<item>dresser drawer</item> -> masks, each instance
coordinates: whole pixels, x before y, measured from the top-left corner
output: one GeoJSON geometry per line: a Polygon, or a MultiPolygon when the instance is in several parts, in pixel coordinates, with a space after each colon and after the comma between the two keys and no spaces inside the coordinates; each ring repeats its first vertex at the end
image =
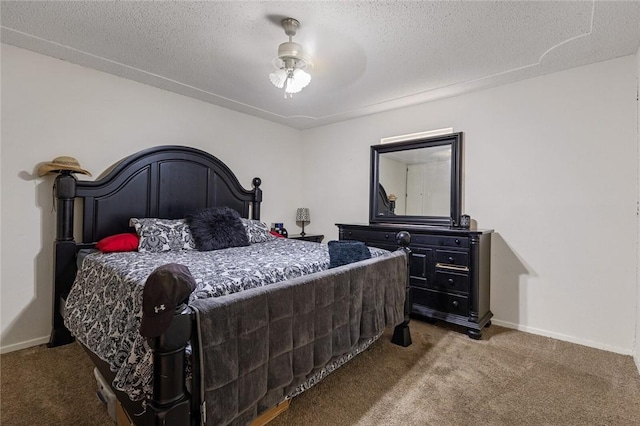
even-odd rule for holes
{"type": "Polygon", "coordinates": [[[411,251],[410,264],[410,273],[411,285],[416,285],[422,287],[428,286],[430,278],[430,271],[433,268],[430,268],[431,261],[431,249],[415,248],[411,251]]]}
{"type": "Polygon", "coordinates": [[[451,272],[446,272],[438,270],[435,274],[435,278],[429,287],[433,287],[435,289],[443,291],[462,293],[467,294],[469,287],[469,278],[468,274],[455,273],[451,272]]]}
{"type": "Polygon", "coordinates": [[[437,264],[452,265],[457,266],[468,267],[469,263],[469,257],[467,252],[459,251],[440,250],[436,250],[436,260],[437,264]]]}
{"type": "Polygon", "coordinates": [[[378,231],[372,231],[352,230],[344,230],[343,235],[344,240],[354,240],[374,243],[372,242],[385,243],[391,245],[396,245],[396,233],[392,232],[378,231]]]}
{"type": "Polygon", "coordinates": [[[455,237],[441,236],[431,235],[411,234],[411,244],[426,245],[430,245],[444,247],[452,247],[469,248],[469,239],[466,237],[455,237]]]}
{"type": "Polygon", "coordinates": [[[411,300],[412,304],[420,305],[439,311],[464,316],[468,316],[468,298],[461,295],[454,295],[438,291],[411,287],[411,300]]]}

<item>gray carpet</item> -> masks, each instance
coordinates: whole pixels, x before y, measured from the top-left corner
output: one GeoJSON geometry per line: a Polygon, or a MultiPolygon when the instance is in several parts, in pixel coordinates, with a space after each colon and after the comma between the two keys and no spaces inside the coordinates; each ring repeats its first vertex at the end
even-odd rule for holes
{"type": "MultiPolygon", "coordinates": [[[[294,399],[289,410],[274,420],[269,426],[298,425],[584,425],[640,425],[640,375],[631,357],[620,355],[494,326],[487,329],[481,341],[471,340],[458,330],[442,324],[432,325],[413,320],[411,326],[414,344],[406,349],[392,345],[387,334],[369,349],[332,374],[315,387],[294,399]]],[[[38,347],[3,355],[1,359],[1,425],[110,425],[110,420],[94,393],[95,383],[89,358],[76,344],[54,349],[38,347]]]]}

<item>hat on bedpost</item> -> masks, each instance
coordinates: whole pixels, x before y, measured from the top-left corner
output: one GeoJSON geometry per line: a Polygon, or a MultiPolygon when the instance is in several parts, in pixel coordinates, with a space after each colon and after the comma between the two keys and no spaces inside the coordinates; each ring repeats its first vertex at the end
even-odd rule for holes
{"type": "Polygon", "coordinates": [[[189,270],[186,266],[178,264],[168,264],[159,267],[152,272],[147,279],[143,291],[143,314],[140,329],[140,334],[145,337],[151,338],[159,336],[167,330],[175,314],[176,307],[187,301],[190,295],[196,288],[196,283],[189,270]]]}
{"type": "Polygon", "coordinates": [[[67,156],[61,156],[53,159],[51,162],[45,163],[39,167],[37,172],[39,177],[45,176],[50,173],[56,172],[67,171],[79,173],[91,176],[91,173],[81,167],[77,159],[67,156]]]}

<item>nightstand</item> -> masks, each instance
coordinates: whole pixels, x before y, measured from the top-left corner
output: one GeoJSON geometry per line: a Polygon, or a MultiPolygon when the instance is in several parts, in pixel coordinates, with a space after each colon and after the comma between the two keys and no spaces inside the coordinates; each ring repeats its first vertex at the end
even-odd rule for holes
{"type": "Polygon", "coordinates": [[[324,235],[312,234],[306,234],[303,236],[299,234],[294,234],[296,235],[289,235],[288,238],[293,239],[308,241],[314,242],[321,243],[324,237],[324,235]]]}

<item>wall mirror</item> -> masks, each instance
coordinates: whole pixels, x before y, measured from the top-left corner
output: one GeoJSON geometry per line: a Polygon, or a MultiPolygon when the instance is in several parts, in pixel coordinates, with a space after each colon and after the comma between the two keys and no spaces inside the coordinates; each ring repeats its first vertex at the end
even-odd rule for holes
{"type": "Polygon", "coordinates": [[[398,223],[440,226],[459,226],[461,211],[462,132],[402,142],[371,146],[370,223],[398,223]]]}

